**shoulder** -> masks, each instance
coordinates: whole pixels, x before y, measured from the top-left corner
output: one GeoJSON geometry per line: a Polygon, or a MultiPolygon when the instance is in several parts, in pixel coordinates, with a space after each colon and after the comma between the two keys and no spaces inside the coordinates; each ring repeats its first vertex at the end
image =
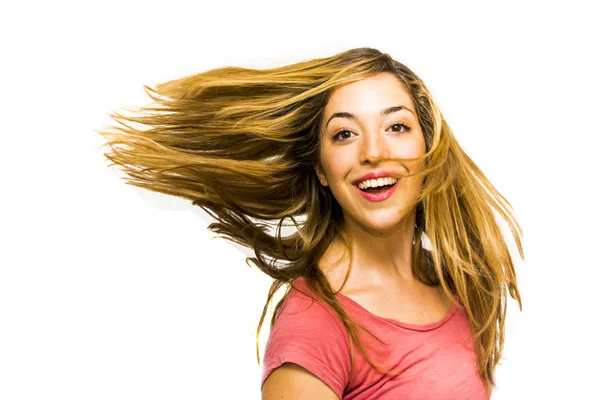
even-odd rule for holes
{"type": "MultiPolygon", "coordinates": [[[[273,345],[277,343],[283,343],[284,339],[293,338],[295,343],[299,345],[316,340],[321,343],[328,339],[336,341],[340,347],[344,346],[349,349],[349,344],[345,328],[339,316],[312,293],[302,278],[294,283],[271,330],[269,338],[273,345]]],[[[285,343],[288,348],[294,344],[285,343]]]]}
{"type": "MultiPolygon", "coordinates": [[[[305,319],[309,317],[318,318],[320,322],[324,322],[330,325],[336,325],[343,329],[343,325],[338,315],[318,298],[309,288],[303,278],[298,278],[292,285],[282,309],[281,315],[287,315],[286,320],[295,319],[290,317],[300,314],[297,318],[305,319]]],[[[304,322],[309,322],[305,320],[304,322]]]]}
{"type": "Polygon", "coordinates": [[[350,363],[350,352],[347,335],[343,325],[337,314],[321,303],[302,281],[296,281],[290,290],[269,335],[264,354],[262,384],[276,368],[286,363],[295,363],[313,374],[325,383],[341,397],[343,390],[349,381],[350,363]]]}

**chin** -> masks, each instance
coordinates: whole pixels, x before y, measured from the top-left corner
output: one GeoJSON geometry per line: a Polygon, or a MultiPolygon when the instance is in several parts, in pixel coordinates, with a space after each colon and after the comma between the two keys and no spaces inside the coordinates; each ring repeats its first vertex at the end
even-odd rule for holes
{"type": "Polygon", "coordinates": [[[366,228],[370,230],[384,232],[388,231],[392,231],[398,228],[398,226],[403,224],[403,221],[401,219],[397,219],[393,220],[388,219],[380,222],[377,221],[369,220],[363,222],[362,225],[366,228]]]}

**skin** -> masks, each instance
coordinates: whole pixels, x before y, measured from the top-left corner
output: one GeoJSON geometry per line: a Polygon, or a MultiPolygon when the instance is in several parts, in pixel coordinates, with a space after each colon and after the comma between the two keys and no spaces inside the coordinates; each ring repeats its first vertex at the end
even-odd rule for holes
{"type": "MultiPolygon", "coordinates": [[[[415,200],[422,187],[422,177],[409,177],[400,179],[392,196],[382,202],[371,202],[363,198],[351,183],[369,172],[382,170],[401,173],[413,172],[423,167],[423,162],[408,162],[401,164],[388,157],[416,157],[426,153],[426,145],[411,95],[398,79],[391,73],[382,73],[365,79],[342,86],[333,92],[324,110],[324,117],[321,123],[321,138],[320,165],[315,165],[315,170],[321,184],[328,187],[342,208],[346,227],[354,242],[354,262],[347,286],[350,290],[359,286],[385,287],[393,283],[396,289],[422,285],[414,277],[411,270],[412,247],[415,228],[415,210],[402,210],[411,200],[415,200]],[[386,107],[402,105],[412,111],[402,110],[380,117],[380,111],[386,107]],[[338,112],[349,112],[356,115],[357,119],[335,117],[325,126],[331,115],[338,112]],[[333,136],[342,129],[349,131],[340,133],[334,141],[333,136]],[[402,123],[409,126],[410,130],[395,124],[402,123]]],[[[320,265],[336,289],[347,267],[347,260],[339,243],[333,243],[321,261],[320,265]],[[339,265],[346,266],[333,271],[325,268],[339,260],[339,265]]]]}

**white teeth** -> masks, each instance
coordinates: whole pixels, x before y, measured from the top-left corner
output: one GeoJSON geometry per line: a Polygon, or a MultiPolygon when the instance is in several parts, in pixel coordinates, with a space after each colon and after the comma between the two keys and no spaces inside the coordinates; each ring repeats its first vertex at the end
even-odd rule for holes
{"type": "Polygon", "coordinates": [[[388,177],[387,178],[383,178],[367,180],[360,182],[357,186],[361,189],[365,189],[371,187],[379,187],[381,186],[394,184],[399,179],[388,177]]]}

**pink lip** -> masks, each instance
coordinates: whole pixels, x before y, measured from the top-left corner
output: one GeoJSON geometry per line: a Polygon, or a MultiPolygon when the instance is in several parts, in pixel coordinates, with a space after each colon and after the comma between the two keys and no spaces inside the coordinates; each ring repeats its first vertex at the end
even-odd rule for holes
{"type": "Polygon", "coordinates": [[[379,202],[384,200],[390,197],[394,192],[400,181],[400,179],[398,179],[398,180],[394,186],[383,192],[376,194],[365,192],[360,189],[355,185],[351,185],[359,192],[362,197],[369,201],[374,202],[379,202]]]}

